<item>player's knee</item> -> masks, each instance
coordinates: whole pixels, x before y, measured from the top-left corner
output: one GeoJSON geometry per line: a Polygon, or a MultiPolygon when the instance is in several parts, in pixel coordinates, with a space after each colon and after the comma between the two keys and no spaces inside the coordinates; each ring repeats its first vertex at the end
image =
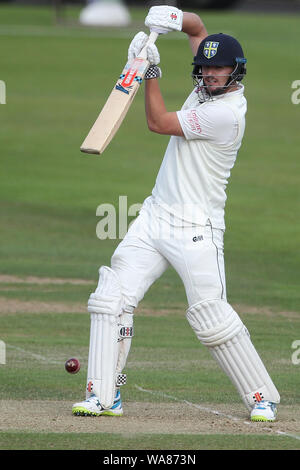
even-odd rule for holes
{"type": "Polygon", "coordinates": [[[134,306],[127,297],[122,294],[121,282],[116,271],[110,267],[102,266],[99,270],[99,279],[97,287],[94,293],[91,294],[88,301],[88,313],[109,314],[118,316],[122,314],[131,316],[134,311],[134,306]]]}
{"type": "Polygon", "coordinates": [[[239,316],[226,301],[218,299],[208,299],[206,300],[192,305],[187,311],[186,317],[197,337],[205,346],[214,347],[224,343],[230,340],[234,337],[244,328],[245,328],[239,316]]]}
{"type": "Polygon", "coordinates": [[[92,313],[117,315],[121,314],[124,303],[119,279],[117,275],[110,267],[102,266],[99,270],[99,279],[97,287],[94,293],[91,294],[88,303],[88,312],[92,313]]]}

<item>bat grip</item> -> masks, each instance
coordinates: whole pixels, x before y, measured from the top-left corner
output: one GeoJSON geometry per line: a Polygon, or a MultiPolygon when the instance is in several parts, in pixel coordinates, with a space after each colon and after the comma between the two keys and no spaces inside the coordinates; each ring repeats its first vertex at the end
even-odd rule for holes
{"type": "Polygon", "coordinates": [[[151,31],[147,42],[146,44],[139,54],[138,57],[145,59],[147,59],[147,48],[148,44],[155,43],[156,40],[159,34],[159,33],[155,31],[151,31]]]}

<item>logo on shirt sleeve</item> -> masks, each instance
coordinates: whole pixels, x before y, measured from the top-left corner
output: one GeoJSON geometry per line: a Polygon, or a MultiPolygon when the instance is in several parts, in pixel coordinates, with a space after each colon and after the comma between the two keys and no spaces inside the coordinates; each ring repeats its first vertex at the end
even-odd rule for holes
{"type": "Polygon", "coordinates": [[[191,131],[196,133],[200,134],[202,130],[199,122],[199,118],[195,109],[191,109],[187,112],[186,117],[191,131]]]}

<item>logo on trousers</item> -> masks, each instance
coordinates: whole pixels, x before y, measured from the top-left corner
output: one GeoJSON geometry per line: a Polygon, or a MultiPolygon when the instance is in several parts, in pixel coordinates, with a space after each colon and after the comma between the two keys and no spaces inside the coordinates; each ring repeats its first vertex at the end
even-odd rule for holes
{"type": "Polygon", "coordinates": [[[203,241],[204,237],[203,239],[203,235],[198,235],[200,236],[194,236],[192,240],[194,241],[192,242],[203,241]]]}

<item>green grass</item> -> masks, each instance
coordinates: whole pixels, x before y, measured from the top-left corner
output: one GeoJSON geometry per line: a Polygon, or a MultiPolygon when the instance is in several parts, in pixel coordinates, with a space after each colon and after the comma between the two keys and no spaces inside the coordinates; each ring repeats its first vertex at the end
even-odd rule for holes
{"type": "MultiPolygon", "coordinates": [[[[0,31],[5,52],[1,75],[7,86],[7,104],[0,107],[2,154],[1,188],[1,269],[3,273],[48,276],[95,278],[97,266],[108,262],[118,240],[100,242],[95,235],[97,222],[96,209],[102,203],[113,203],[118,210],[119,195],[128,196],[128,205],[142,202],[151,192],[168,137],[149,134],[144,117],[142,91],[137,97],[122,127],[102,158],[80,154],[79,146],[109,92],[127,53],[128,43],[136,28],[142,28],[143,10],[133,10],[134,27],[125,31],[126,40],[118,35],[120,31],[94,30],[72,26],[55,26],[51,12],[46,8],[21,8],[1,6],[0,31]],[[14,24],[20,27],[9,30],[6,24],[14,24]]],[[[297,128],[299,107],[291,104],[291,84],[298,76],[295,58],[297,53],[295,40],[299,25],[299,17],[268,15],[257,16],[238,13],[205,13],[204,18],[209,31],[220,30],[237,35],[243,43],[248,60],[248,70],[246,94],[248,101],[247,131],[228,189],[226,251],[228,291],[231,301],[270,306],[299,311],[298,269],[299,263],[299,226],[293,216],[298,212],[299,136],[297,128]],[[287,51],[285,40],[290,44],[287,51]]],[[[179,109],[190,87],[191,53],[185,40],[171,40],[166,38],[158,40],[164,77],[161,83],[168,109],[179,109]],[[179,58],[183,66],[178,67],[179,58]]],[[[165,282],[177,282],[176,273],[169,273],[161,279],[161,291],[165,282]]],[[[179,289],[180,295],[176,300],[185,300],[183,291],[179,289]]],[[[68,9],[74,17],[78,10],[68,9]]]]}
{"type": "MultiPolygon", "coordinates": [[[[0,369],[0,398],[8,396],[12,399],[21,400],[25,398],[50,400],[63,399],[77,400],[85,386],[88,350],[89,316],[85,314],[18,314],[1,315],[1,338],[7,345],[7,363],[14,366],[0,369]],[[81,373],[75,376],[66,375],[63,367],[65,360],[73,355],[77,356],[82,364],[81,373]],[[26,382],[26,394],[23,390],[26,382]]],[[[128,384],[123,392],[126,401],[147,401],[150,397],[138,391],[134,384],[140,385],[146,389],[155,390],[159,392],[176,391],[176,397],[181,400],[187,399],[192,402],[233,403],[239,404],[240,400],[229,380],[225,377],[208,352],[199,342],[183,316],[178,314],[154,317],[137,314],[135,318],[135,335],[128,362],[128,384]]],[[[296,367],[291,363],[291,345],[295,337],[295,331],[299,330],[299,319],[293,321],[293,325],[279,315],[273,317],[266,333],[265,328],[266,320],[256,315],[243,315],[242,319],[252,334],[252,338],[278,388],[284,391],[284,401],[285,405],[300,404],[300,398],[298,393],[299,383],[296,367]]],[[[162,400],[171,401],[162,396],[162,400]]]]}
{"type": "MultiPolygon", "coordinates": [[[[87,279],[93,282],[89,285],[39,285],[9,282],[0,284],[0,299],[85,305],[98,275],[98,267],[107,264],[119,240],[100,241],[96,235],[98,204],[112,203],[118,212],[119,195],[127,195],[128,204],[141,203],[151,192],[169,138],[149,133],[145,122],[143,92],[139,93],[119,132],[102,157],[82,155],[79,150],[81,142],[106,99],[125,60],[130,39],[143,27],[144,9],[132,9],[133,25],[124,29],[86,29],[75,24],[79,8],[67,8],[67,25],[55,24],[53,11],[45,7],[24,7],[0,4],[0,34],[3,51],[0,79],[6,81],[7,105],[0,105],[1,170],[0,175],[0,273],[13,275],[87,279]]],[[[225,253],[228,297],[231,303],[245,305],[241,314],[287,405],[299,405],[299,375],[297,367],[291,364],[291,344],[299,335],[299,316],[290,312],[300,312],[299,277],[300,256],[299,203],[299,107],[291,103],[291,83],[299,77],[297,41],[300,23],[300,16],[206,12],[203,17],[209,32],[223,32],[236,35],[243,43],[248,62],[248,73],[245,81],[248,106],[246,134],[229,184],[226,217],[225,253]],[[246,306],[270,308],[273,316],[249,314],[246,306]]],[[[172,395],[198,403],[239,403],[239,399],[206,350],[200,346],[184,317],[186,302],[185,292],[177,274],[171,268],[148,290],[141,308],[162,311],[162,316],[136,315],[136,334],[129,360],[128,383],[124,391],[125,401],[156,401],[157,397],[147,396],[135,388],[135,384],[159,391],[172,390],[172,395]],[[201,368],[195,370],[195,360],[199,361],[201,368]]],[[[7,355],[10,366],[0,367],[0,398],[48,400],[78,399],[84,387],[88,346],[89,316],[81,313],[58,313],[1,313],[0,338],[7,343],[7,355]],[[82,360],[82,373],[71,377],[63,371],[64,360],[75,353],[82,360]],[[50,358],[48,369],[34,355],[50,358]]],[[[1,432],[0,449],[108,448],[111,442],[115,448],[201,449],[216,448],[224,449],[297,448],[298,442],[287,437],[262,435],[221,436],[145,435],[142,440],[117,435],[62,434],[1,432]]],[[[191,88],[191,52],[182,34],[173,34],[158,40],[163,72],[161,86],[168,110],[178,110],[191,88]]]]}
{"type": "MultiPolygon", "coordinates": [[[[198,435],[196,436],[172,435],[167,438],[164,434],[153,435],[141,434],[138,442],[132,440],[132,437],[126,437],[122,435],[102,433],[82,433],[66,435],[62,433],[44,433],[37,438],[33,433],[24,433],[20,434],[12,432],[3,434],[0,443],[0,449],[14,450],[16,447],[21,450],[97,450],[113,449],[121,451],[125,449],[130,450],[167,450],[171,449],[182,450],[205,450],[217,447],[220,450],[244,450],[245,446],[249,450],[276,450],[279,448],[282,450],[297,450],[298,447],[293,440],[288,437],[278,437],[274,440],[268,436],[246,435],[241,436],[229,435],[220,437],[219,435],[198,435]]],[[[97,458],[97,462],[103,463],[105,457],[109,457],[110,453],[107,452],[103,454],[89,455],[87,457],[90,463],[91,457],[97,458]]],[[[190,452],[190,459],[194,458],[195,453],[190,452]]],[[[173,452],[174,456],[173,459],[176,459],[177,452],[173,452]]],[[[116,457],[122,455],[120,454],[115,454],[116,457]]],[[[77,458],[71,454],[71,458],[77,458]]],[[[77,456],[81,459],[81,455],[77,456]]]]}

